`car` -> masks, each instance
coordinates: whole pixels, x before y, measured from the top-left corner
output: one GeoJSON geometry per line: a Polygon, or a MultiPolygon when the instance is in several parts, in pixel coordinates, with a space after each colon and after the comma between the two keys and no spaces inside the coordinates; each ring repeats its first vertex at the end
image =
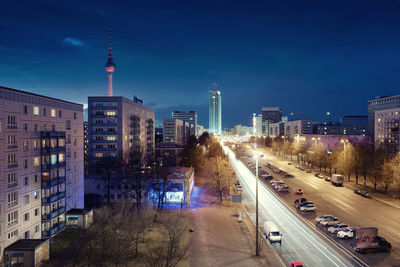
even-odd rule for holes
{"type": "Polygon", "coordinates": [[[330,182],[331,181],[331,177],[327,176],[327,178],[326,176],[324,180],[330,182]]]}
{"type": "Polygon", "coordinates": [[[296,204],[296,205],[300,203],[306,202],[307,200],[308,199],[301,197],[303,198],[299,198],[295,200],[294,199],[294,204],[296,204]]]}
{"type": "Polygon", "coordinates": [[[303,267],[303,264],[301,262],[297,261],[293,261],[291,262],[289,267],[303,267]]]}
{"type": "Polygon", "coordinates": [[[292,163],[290,162],[288,162],[288,165],[292,165],[292,163]]]}
{"type": "Polygon", "coordinates": [[[284,187],[279,187],[278,190],[280,192],[290,192],[290,188],[287,186],[282,186],[284,187]]]}
{"type": "Polygon", "coordinates": [[[315,173],[314,176],[317,177],[318,177],[319,174],[320,176],[320,173],[315,173]]]}
{"type": "Polygon", "coordinates": [[[314,220],[318,223],[320,223],[322,221],[326,220],[330,218],[334,218],[334,216],[332,215],[323,215],[319,217],[314,220]]]}
{"type": "Polygon", "coordinates": [[[355,190],[354,188],[354,193],[359,194],[361,194],[362,190],[356,188],[355,190]]]}
{"type": "Polygon", "coordinates": [[[316,212],[317,209],[316,208],[313,204],[306,204],[308,205],[301,206],[300,209],[302,211],[311,211],[316,212]]]}
{"type": "Polygon", "coordinates": [[[307,169],[309,170],[306,170],[307,173],[311,173],[311,170],[307,169]]]}
{"type": "Polygon", "coordinates": [[[305,170],[305,168],[301,167],[298,168],[303,171],[305,170]]]}
{"type": "Polygon", "coordinates": [[[295,168],[300,168],[300,166],[298,165],[296,165],[295,168]]]}
{"type": "Polygon", "coordinates": [[[321,174],[320,173],[317,177],[317,178],[324,179],[325,177],[321,174]]]}
{"type": "Polygon", "coordinates": [[[314,203],[310,201],[307,201],[297,204],[296,208],[297,207],[299,210],[302,206],[309,205],[314,205],[314,203]]]}
{"type": "Polygon", "coordinates": [[[281,188],[285,186],[287,186],[283,183],[276,183],[275,185],[274,183],[274,188],[277,189],[281,188]]]}
{"type": "Polygon", "coordinates": [[[324,226],[331,226],[335,225],[339,223],[339,219],[335,217],[334,218],[330,218],[326,220],[324,220],[320,223],[324,226]]]}
{"type": "Polygon", "coordinates": [[[266,179],[273,179],[273,176],[272,175],[268,175],[262,178],[266,179]]]}
{"type": "Polygon", "coordinates": [[[367,198],[371,198],[371,197],[367,191],[362,191],[361,194],[361,196],[367,198]]]}
{"type": "Polygon", "coordinates": [[[283,181],[278,179],[276,180],[272,180],[271,179],[270,184],[274,185],[273,184],[277,182],[283,182],[283,181]]]}
{"type": "Polygon", "coordinates": [[[338,224],[337,224],[328,228],[328,231],[333,234],[337,234],[337,232],[341,231],[349,227],[349,225],[347,224],[340,223],[338,224]]]}
{"type": "Polygon", "coordinates": [[[298,195],[302,195],[304,193],[303,189],[296,189],[296,193],[294,194],[298,195]]]}
{"type": "Polygon", "coordinates": [[[349,227],[345,229],[337,232],[337,237],[343,239],[353,238],[354,232],[357,228],[351,228],[349,227]]]}
{"type": "Polygon", "coordinates": [[[249,158],[253,157],[252,156],[250,153],[248,156],[247,154],[248,158],[249,158]]]}
{"type": "Polygon", "coordinates": [[[285,178],[290,178],[295,177],[291,174],[287,173],[283,175],[285,178]]]}

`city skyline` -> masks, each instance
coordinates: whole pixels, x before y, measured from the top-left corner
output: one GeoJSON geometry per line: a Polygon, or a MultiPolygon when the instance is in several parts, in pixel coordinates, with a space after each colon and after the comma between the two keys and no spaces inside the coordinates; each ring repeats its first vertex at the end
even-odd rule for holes
{"type": "Polygon", "coordinates": [[[349,4],[342,2],[309,3],[312,7],[280,3],[246,4],[205,2],[196,6],[185,5],[179,2],[156,6],[143,3],[127,4],[118,1],[111,6],[105,2],[88,2],[84,4],[39,2],[26,1],[22,3],[5,3],[1,13],[4,38],[0,44],[2,85],[10,87],[86,104],[87,96],[107,95],[107,76],[104,72],[104,59],[107,54],[107,26],[109,13],[113,15],[113,54],[118,60],[118,70],[114,75],[114,95],[130,98],[136,95],[156,111],[157,122],[175,110],[196,110],[199,115],[199,124],[206,126],[208,109],[207,96],[210,85],[215,82],[221,85],[224,95],[223,113],[228,115],[230,110],[238,110],[236,118],[225,117],[222,128],[229,128],[238,123],[251,125],[251,114],[260,110],[262,106],[280,106],[285,114],[294,112],[299,119],[322,120],[324,112],[330,111],[336,119],[348,114],[367,114],[367,101],[379,95],[396,95],[398,87],[396,76],[400,69],[398,62],[398,27],[400,20],[397,16],[398,7],[396,3],[353,2],[349,4]]]}

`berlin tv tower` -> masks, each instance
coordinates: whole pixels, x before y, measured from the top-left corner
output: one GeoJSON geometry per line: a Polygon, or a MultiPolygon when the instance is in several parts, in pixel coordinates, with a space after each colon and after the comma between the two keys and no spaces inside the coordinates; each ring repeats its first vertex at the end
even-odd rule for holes
{"type": "Polygon", "coordinates": [[[114,62],[113,63],[112,46],[112,34],[111,19],[111,15],[109,18],[109,24],[108,28],[109,34],[109,50],[108,59],[105,65],[105,70],[107,71],[108,75],[108,95],[109,97],[113,96],[112,81],[112,77],[114,70],[115,72],[116,66],[114,62]]]}

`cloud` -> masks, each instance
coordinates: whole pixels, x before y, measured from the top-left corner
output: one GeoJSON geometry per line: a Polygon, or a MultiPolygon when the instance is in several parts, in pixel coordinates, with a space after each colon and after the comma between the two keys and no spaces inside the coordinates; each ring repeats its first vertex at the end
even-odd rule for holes
{"type": "Polygon", "coordinates": [[[69,45],[76,46],[84,46],[85,44],[84,42],[76,38],[70,37],[66,37],[64,40],[65,43],[69,45]]]}

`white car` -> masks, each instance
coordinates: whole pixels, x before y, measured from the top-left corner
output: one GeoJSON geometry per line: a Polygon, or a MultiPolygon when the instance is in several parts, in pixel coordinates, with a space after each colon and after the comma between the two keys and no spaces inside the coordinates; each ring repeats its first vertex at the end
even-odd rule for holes
{"type": "Polygon", "coordinates": [[[320,223],[324,226],[331,226],[335,225],[339,223],[339,219],[335,217],[333,218],[331,218],[323,221],[320,223]]]}
{"type": "Polygon", "coordinates": [[[278,189],[283,187],[286,186],[283,182],[281,183],[276,183],[272,186],[276,189],[278,189]]]}
{"type": "Polygon", "coordinates": [[[305,205],[300,207],[300,210],[303,211],[311,211],[316,212],[316,210],[317,210],[315,206],[311,204],[307,205],[305,205]]]}
{"type": "Polygon", "coordinates": [[[274,185],[273,184],[280,182],[284,182],[281,180],[271,180],[270,183],[270,184],[274,185]]]}
{"type": "Polygon", "coordinates": [[[340,231],[337,233],[337,237],[343,239],[353,238],[354,230],[358,229],[356,228],[351,228],[349,227],[345,229],[340,231]]]}
{"type": "Polygon", "coordinates": [[[338,232],[345,229],[349,227],[349,225],[348,224],[344,224],[340,223],[338,224],[337,224],[328,228],[328,231],[333,234],[337,234],[337,232],[338,232]]]}
{"type": "Polygon", "coordinates": [[[331,218],[335,217],[332,215],[323,215],[319,217],[314,220],[318,223],[322,223],[321,222],[330,218],[331,218]]]}

